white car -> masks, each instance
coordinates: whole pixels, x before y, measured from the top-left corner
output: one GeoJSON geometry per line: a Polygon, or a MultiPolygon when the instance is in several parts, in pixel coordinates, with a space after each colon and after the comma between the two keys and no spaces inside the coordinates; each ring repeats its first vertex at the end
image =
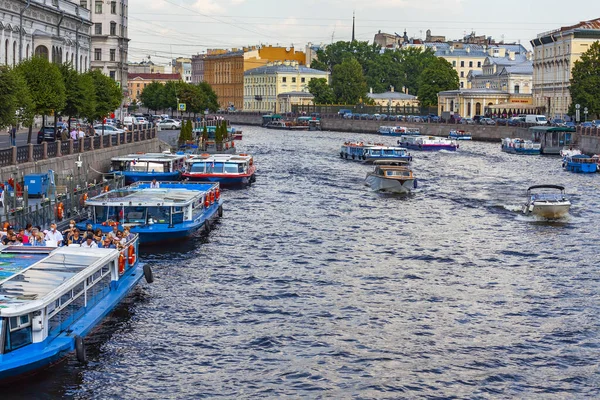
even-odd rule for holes
{"type": "Polygon", "coordinates": [[[169,129],[173,130],[182,128],[181,127],[181,122],[173,119],[163,119],[162,121],[158,123],[158,126],[162,129],[169,129]]]}
{"type": "Polygon", "coordinates": [[[119,129],[112,125],[95,125],[93,127],[96,134],[97,135],[102,135],[103,129],[104,131],[104,135],[108,135],[109,134],[114,135],[119,134],[125,132],[123,129],[119,129]]]}

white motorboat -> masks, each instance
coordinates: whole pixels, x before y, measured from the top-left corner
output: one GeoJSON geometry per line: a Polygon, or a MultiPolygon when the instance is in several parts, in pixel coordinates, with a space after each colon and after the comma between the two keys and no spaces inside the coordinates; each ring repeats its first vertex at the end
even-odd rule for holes
{"type": "Polygon", "coordinates": [[[555,185],[536,185],[528,188],[527,193],[527,202],[523,205],[522,212],[526,215],[535,215],[547,219],[557,219],[563,217],[568,213],[572,203],[566,198],[564,186],[555,185]]]}
{"type": "Polygon", "coordinates": [[[417,182],[411,169],[404,166],[382,165],[376,165],[373,171],[367,174],[365,181],[366,184],[371,187],[373,191],[387,192],[404,194],[408,193],[413,189],[417,187],[417,182]]]}

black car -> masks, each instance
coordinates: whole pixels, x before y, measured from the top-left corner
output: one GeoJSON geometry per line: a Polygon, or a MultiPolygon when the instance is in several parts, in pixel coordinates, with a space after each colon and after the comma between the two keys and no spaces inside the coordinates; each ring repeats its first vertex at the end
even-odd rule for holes
{"type": "Polygon", "coordinates": [[[41,129],[38,133],[37,138],[37,143],[40,144],[45,141],[48,142],[52,142],[56,141],[56,137],[60,135],[58,126],[57,129],[56,135],[55,137],[55,133],[54,126],[46,126],[41,129]]]}

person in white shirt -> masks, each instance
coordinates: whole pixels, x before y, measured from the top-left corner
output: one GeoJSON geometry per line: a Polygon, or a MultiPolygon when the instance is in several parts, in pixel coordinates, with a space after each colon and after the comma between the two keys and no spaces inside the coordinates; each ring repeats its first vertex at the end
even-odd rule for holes
{"type": "Polygon", "coordinates": [[[46,241],[52,241],[56,242],[56,244],[60,246],[61,245],[63,240],[63,236],[61,232],[56,229],[57,227],[55,223],[50,224],[50,231],[47,232],[45,238],[46,241]]]}
{"type": "Polygon", "coordinates": [[[88,248],[98,248],[98,246],[96,242],[95,243],[94,238],[92,235],[88,235],[86,239],[81,245],[81,247],[88,248]]]}
{"type": "Polygon", "coordinates": [[[81,139],[83,139],[85,137],[85,133],[80,127],[78,133],[78,138],[81,139]]]}
{"type": "Polygon", "coordinates": [[[150,188],[160,188],[160,186],[156,179],[153,179],[150,185],[150,188]]]}

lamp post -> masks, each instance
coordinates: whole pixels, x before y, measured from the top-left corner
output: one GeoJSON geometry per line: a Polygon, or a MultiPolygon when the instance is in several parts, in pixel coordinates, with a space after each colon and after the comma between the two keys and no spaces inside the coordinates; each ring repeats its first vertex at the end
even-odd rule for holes
{"type": "Polygon", "coordinates": [[[587,122],[588,108],[586,107],[584,107],[584,122],[587,122]]]}

